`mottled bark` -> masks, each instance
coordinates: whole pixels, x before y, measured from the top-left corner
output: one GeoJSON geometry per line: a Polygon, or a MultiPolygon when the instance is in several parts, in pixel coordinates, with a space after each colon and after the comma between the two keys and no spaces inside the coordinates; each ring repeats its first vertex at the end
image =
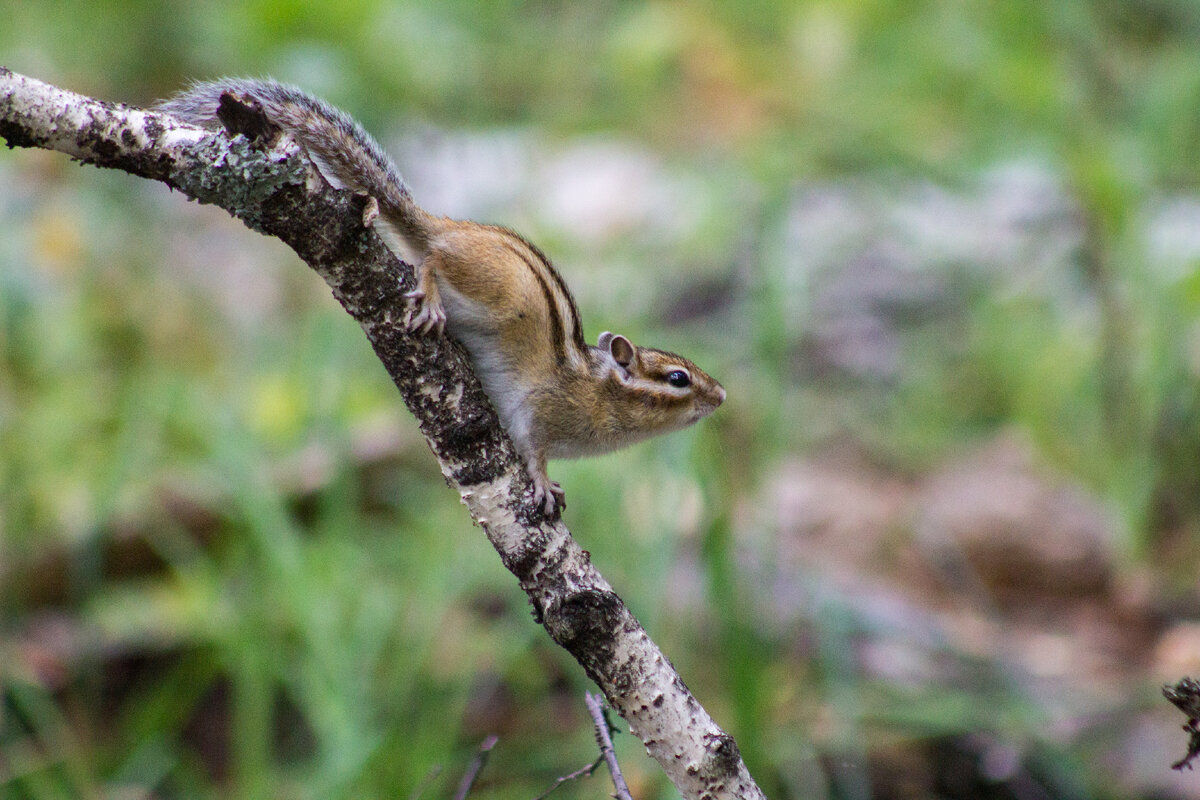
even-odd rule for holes
{"type": "Polygon", "coordinates": [[[200,202],[220,205],[253,229],[284,241],[325,280],[346,311],[358,321],[421,428],[445,475],[530,599],[537,621],[577,660],[686,798],[755,798],[763,796],[745,768],[734,740],[720,729],[690,693],[670,663],[597,570],[560,520],[546,518],[532,503],[526,473],[458,344],[446,338],[416,336],[404,330],[405,292],[413,287],[412,268],[396,259],[364,221],[367,198],[329,188],[294,145],[247,109],[222,118],[245,136],[192,128],[162,114],[79,96],[0,68],[0,134],[11,147],[38,147],[61,151],[88,163],[161,181],[200,202]]]}

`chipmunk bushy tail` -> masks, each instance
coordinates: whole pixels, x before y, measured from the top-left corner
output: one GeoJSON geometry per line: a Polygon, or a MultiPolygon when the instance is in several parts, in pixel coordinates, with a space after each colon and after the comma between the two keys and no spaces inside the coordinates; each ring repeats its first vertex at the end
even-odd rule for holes
{"type": "Polygon", "coordinates": [[[278,125],[301,145],[327,181],[335,187],[364,193],[374,198],[380,207],[381,233],[387,241],[399,235],[401,241],[388,241],[389,247],[408,260],[420,256],[428,244],[429,216],[414,201],[392,160],[373,137],[345,112],[295,87],[269,80],[227,78],[214,81],[195,83],[183,92],[157,105],[156,109],[188,123],[207,128],[220,128],[217,112],[222,95],[227,94],[260,104],[268,119],[278,125]]]}

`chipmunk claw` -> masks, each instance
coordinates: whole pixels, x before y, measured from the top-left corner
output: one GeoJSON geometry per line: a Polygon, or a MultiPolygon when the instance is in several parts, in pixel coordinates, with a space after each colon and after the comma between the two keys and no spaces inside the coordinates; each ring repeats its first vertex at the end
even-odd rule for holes
{"type": "Polygon", "coordinates": [[[566,509],[565,492],[558,482],[551,481],[544,475],[532,475],[534,505],[541,505],[545,515],[552,516],[558,511],[566,509]]]}
{"type": "Polygon", "coordinates": [[[418,289],[406,293],[405,297],[414,301],[405,318],[405,326],[410,331],[419,331],[423,336],[433,332],[440,334],[444,331],[446,320],[446,314],[444,308],[440,302],[429,299],[424,291],[418,289]]]}

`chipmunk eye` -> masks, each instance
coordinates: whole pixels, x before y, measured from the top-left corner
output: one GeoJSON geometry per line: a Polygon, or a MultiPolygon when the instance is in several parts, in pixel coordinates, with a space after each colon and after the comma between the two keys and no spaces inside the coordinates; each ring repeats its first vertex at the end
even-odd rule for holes
{"type": "Polygon", "coordinates": [[[687,373],[681,370],[676,370],[669,373],[667,377],[667,382],[672,386],[676,388],[685,388],[689,386],[691,382],[687,373]]]}

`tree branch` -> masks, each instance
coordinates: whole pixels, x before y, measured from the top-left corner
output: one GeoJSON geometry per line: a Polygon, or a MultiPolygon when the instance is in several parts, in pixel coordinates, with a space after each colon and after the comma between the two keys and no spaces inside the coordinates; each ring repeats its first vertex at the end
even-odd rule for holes
{"type": "Polygon", "coordinates": [[[677,673],[559,520],[548,519],[531,503],[526,473],[458,344],[446,338],[410,335],[404,328],[405,292],[413,286],[412,267],[397,260],[363,221],[366,197],[329,188],[289,139],[247,138],[193,128],[163,114],[83,97],[0,68],[0,134],[10,147],[37,147],[61,151],[88,163],[163,182],[198,201],[220,205],[253,229],[284,241],[327,282],[336,298],[360,325],[417,421],[445,475],[531,601],[536,618],[558,644],[568,650],[644,744],[685,798],[763,798],[748,772],[733,739],[719,728],[686,688],[677,673]]]}

